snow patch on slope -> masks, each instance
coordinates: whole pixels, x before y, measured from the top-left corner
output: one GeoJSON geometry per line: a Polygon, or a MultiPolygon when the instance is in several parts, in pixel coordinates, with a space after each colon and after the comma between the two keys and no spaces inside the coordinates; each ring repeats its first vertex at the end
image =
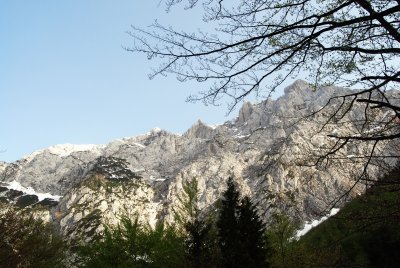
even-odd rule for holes
{"type": "Polygon", "coordinates": [[[31,195],[35,195],[38,197],[39,201],[41,201],[47,198],[52,199],[56,201],[60,201],[58,200],[63,196],[53,195],[49,193],[38,193],[31,187],[25,187],[23,186],[18,182],[14,180],[6,184],[4,187],[15,190],[23,192],[24,194],[31,195]]]}
{"type": "Polygon", "coordinates": [[[146,148],[146,146],[142,144],[135,142],[133,144],[141,148],[146,148]]]}
{"type": "Polygon", "coordinates": [[[329,214],[325,216],[324,215],[321,219],[312,221],[313,222],[306,222],[306,223],[303,229],[297,231],[295,238],[298,239],[302,236],[304,235],[313,228],[317,226],[326,220],[330,217],[335,215],[339,212],[339,208],[332,208],[329,214]]]}

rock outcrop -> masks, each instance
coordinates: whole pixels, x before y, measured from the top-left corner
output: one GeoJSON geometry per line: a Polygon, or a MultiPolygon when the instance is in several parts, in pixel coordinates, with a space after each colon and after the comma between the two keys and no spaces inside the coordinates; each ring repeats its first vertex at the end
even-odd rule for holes
{"type": "MultiPolygon", "coordinates": [[[[257,104],[246,102],[240,110],[238,118],[214,127],[209,126],[199,120],[183,135],[172,134],[164,130],[154,129],[150,132],[139,136],[116,140],[104,145],[59,145],[39,151],[13,163],[0,163],[0,170],[3,183],[15,181],[26,187],[32,187],[38,192],[48,192],[62,197],[57,204],[50,206],[51,217],[59,226],[62,233],[76,238],[84,233],[87,238],[102,230],[102,223],[115,224],[121,215],[138,215],[140,220],[154,225],[158,221],[173,222],[172,210],[182,189],[182,183],[193,178],[197,178],[200,191],[200,208],[209,209],[225,190],[227,177],[233,176],[242,194],[251,197],[258,205],[260,212],[267,222],[271,213],[276,210],[283,210],[299,220],[310,220],[333,205],[340,206],[345,199],[337,199],[352,187],[365,164],[351,156],[361,155],[369,149],[370,144],[348,145],[338,152],[336,160],[322,167],[312,165],[318,157],[334,145],[335,140],[326,136],[331,132],[358,130],[357,122],[364,109],[356,105],[355,110],[345,116],[348,122],[341,130],[335,124],[328,124],[321,130],[322,126],[332,114],[337,103],[332,102],[331,106],[321,110],[332,96],[350,93],[348,89],[333,87],[314,89],[304,81],[298,81],[284,90],[285,94],[277,100],[267,100],[257,104]]],[[[378,149],[390,154],[396,152],[395,147],[382,144],[378,149]]],[[[351,189],[348,197],[354,196],[363,191],[363,184],[351,189]]],[[[34,198],[25,197],[20,203],[35,205],[34,198]]],[[[379,167],[371,166],[369,172],[376,174],[380,173],[379,167]]],[[[5,195],[0,188],[0,196],[10,199],[5,195]]],[[[385,117],[382,113],[377,112],[376,117],[385,117]]]]}

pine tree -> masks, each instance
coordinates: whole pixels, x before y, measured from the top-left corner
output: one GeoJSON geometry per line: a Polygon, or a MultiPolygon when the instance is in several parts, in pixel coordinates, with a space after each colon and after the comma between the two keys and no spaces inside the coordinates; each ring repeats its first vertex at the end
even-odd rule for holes
{"type": "Polygon", "coordinates": [[[240,200],[239,193],[234,184],[232,178],[228,178],[227,189],[224,193],[221,202],[221,207],[217,224],[219,235],[219,242],[221,253],[221,267],[267,267],[266,254],[265,225],[258,215],[255,207],[247,196],[242,199],[244,200],[240,200]]]}
{"type": "Polygon", "coordinates": [[[240,236],[240,247],[239,254],[238,263],[237,267],[266,267],[267,265],[266,260],[265,225],[258,215],[255,205],[252,204],[249,197],[244,197],[241,203],[239,211],[238,228],[240,236]]]}
{"type": "Polygon", "coordinates": [[[219,244],[221,253],[221,267],[234,267],[238,263],[239,251],[238,243],[240,243],[240,236],[238,226],[239,198],[239,193],[234,185],[232,177],[229,177],[227,184],[227,190],[223,194],[221,201],[221,207],[217,224],[219,240],[219,244]]]}
{"type": "Polygon", "coordinates": [[[188,255],[189,262],[193,268],[210,267],[211,260],[212,254],[212,249],[214,244],[210,237],[211,224],[203,219],[196,219],[192,222],[188,222],[185,228],[187,233],[186,240],[186,247],[188,255]]]}

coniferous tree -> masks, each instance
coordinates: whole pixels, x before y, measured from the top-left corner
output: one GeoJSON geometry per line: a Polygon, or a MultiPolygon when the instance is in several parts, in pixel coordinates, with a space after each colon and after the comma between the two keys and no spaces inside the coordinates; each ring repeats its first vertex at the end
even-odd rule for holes
{"type": "Polygon", "coordinates": [[[212,264],[212,259],[214,243],[210,236],[210,231],[212,227],[210,223],[203,219],[196,219],[192,222],[187,223],[185,228],[187,232],[186,247],[188,255],[189,262],[193,268],[210,267],[210,264],[212,264]]]}
{"type": "Polygon", "coordinates": [[[255,207],[247,196],[242,199],[244,200],[240,200],[239,193],[234,184],[232,178],[228,178],[227,189],[224,193],[221,202],[221,208],[217,225],[219,233],[219,243],[221,251],[221,265],[224,267],[266,267],[266,240],[264,236],[265,232],[265,225],[258,215],[255,207]]]}
{"type": "Polygon", "coordinates": [[[227,184],[227,190],[225,191],[221,200],[221,207],[217,224],[219,240],[219,244],[221,253],[221,267],[234,267],[237,265],[239,256],[239,250],[238,243],[240,243],[240,235],[238,227],[239,199],[239,193],[235,186],[233,182],[233,178],[229,177],[227,184]]]}
{"type": "Polygon", "coordinates": [[[194,178],[183,183],[183,190],[178,197],[179,203],[173,210],[174,216],[179,228],[185,236],[185,243],[187,256],[190,266],[194,268],[209,267],[214,265],[214,259],[216,243],[212,236],[212,224],[210,220],[201,215],[198,205],[199,190],[197,180],[194,178]]]}
{"type": "Polygon", "coordinates": [[[239,210],[238,228],[240,237],[239,243],[240,247],[239,254],[238,263],[237,267],[267,267],[266,258],[266,252],[265,225],[258,215],[255,205],[252,204],[249,197],[244,197],[241,203],[239,210]]]}

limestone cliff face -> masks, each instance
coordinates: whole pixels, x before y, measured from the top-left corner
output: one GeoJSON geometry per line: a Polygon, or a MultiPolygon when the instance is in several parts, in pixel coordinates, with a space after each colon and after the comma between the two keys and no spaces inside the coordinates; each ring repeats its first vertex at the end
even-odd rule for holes
{"type": "MultiPolygon", "coordinates": [[[[362,154],[372,145],[364,144],[344,147],[338,154],[337,160],[318,167],[312,165],[318,157],[334,145],[335,141],[326,134],[357,130],[357,120],[363,111],[362,106],[346,116],[348,123],[339,129],[334,125],[328,125],[320,132],[322,125],[331,114],[335,105],[311,116],[306,117],[324,106],[332,96],[347,94],[350,90],[334,87],[327,87],[315,90],[304,81],[297,81],[286,89],[284,95],[276,100],[269,100],[256,104],[246,102],[240,110],[238,118],[213,128],[198,120],[184,135],[176,135],[157,128],[143,135],[113,141],[105,145],[59,145],[36,152],[27,157],[10,164],[0,163],[1,179],[5,182],[16,181],[26,187],[32,187],[38,192],[48,192],[62,196],[59,203],[50,207],[52,218],[59,226],[62,233],[75,237],[85,234],[89,237],[102,229],[102,223],[115,224],[121,215],[138,215],[140,220],[154,225],[158,221],[173,222],[171,210],[175,206],[184,181],[197,178],[200,190],[200,207],[206,209],[211,207],[225,189],[227,179],[232,175],[243,195],[247,195],[259,204],[259,211],[267,221],[273,210],[283,210],[300,220],[309,220],[332,206],[334,201],[352,187],[364,164],[353,156],[362,154]]],[[[395,146],[383,144],[378,148],[387,154],[396,153],[395,146]]],[[[350,191],[350,197],[363,192],[363,186],[359,185],[350,191]]],[[[378,175],[380,170],[372,165],[369,171],[378,175]]],[[[378,111],[376,117],[386,116],[378,111]]],[[[342,198],[336,207],[346,200],[342,198]]]]}
{"type": "Polygon", "coordinates": [[[3,172],[7,166],[7,163],[0,161],[0,172],[3,172]]]}

